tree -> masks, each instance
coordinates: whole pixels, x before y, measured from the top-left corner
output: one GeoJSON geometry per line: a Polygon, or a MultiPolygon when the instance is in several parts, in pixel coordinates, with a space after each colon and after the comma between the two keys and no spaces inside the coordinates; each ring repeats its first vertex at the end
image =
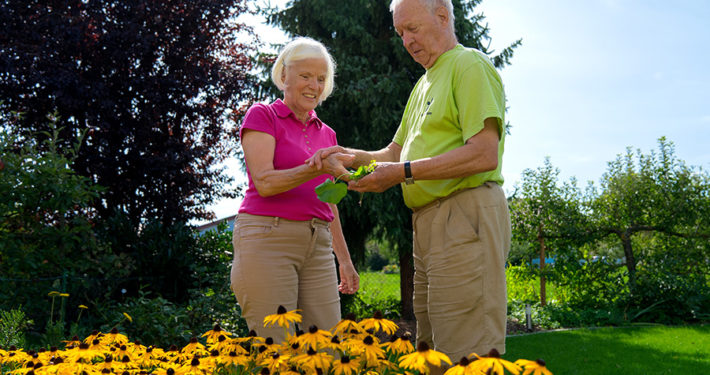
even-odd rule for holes
{"type": "Polygon", "coordinates": [[[70,270],[77,274],[92,275],[113,275],[116,268],[115,257],[111,257],[94,234],[93,227],[95,213],[87,207],[90,202],[98,198],[101,190],[85,177],[77,175],[71,168],[74,159],[81,143],[81,137],[71,140],[73,147],[60,152],[57,148],[59,129],[53,128],[50,120],[50,131],[46,136],[43,147],[8,130],[9,126],[18,117],[2,112],[0,118],[0,223],[0,310],[21,306],[31,320],[44,321],[47,316],[46,294],[53,289],[52,282],[58,280],[57,276],[70,270]]]}
{"type": "MultiPolygon", "coordinates": [[[[325,44],[337,62],[336,89],[330,98],[317,109],[320,117],[337,131],[339,144],[369,150],[379,149],[387,145],[396,131],[409,94],[414,84],[424,71],[407,53],[393,27],[388,2],[371,0],[333,1],[326,0],[293,0],[284,10],[265,9],[270,23],[277,25],[290,36],[304,35],[317,39],[325,44]]],[[[402,203],[401,189],[395,188],[381,194],[366,194],[362,205],[358,205],[359,198],[352,194],[343,199],[340,210],[346,239],[354,255],[363,258],[366,238],[371,235],[383,238],[399,252],[401,275],[402,314],[404,318],[413,319],[411,302],[413,279],[411,213],[402,203]]],[[[488,28],[482,25],[483,15],[472,15],[473,8],[481,1],[455,1],[456,31],[461,43],[491,54],[485,43],[489,41],[488,28]]],[[[514,48],[519,45],[518,41],[492,58],[499,69],[508,64],[514,48]]]]}
{"type": "MultiPolygon", "coordinates": [[[[74,170],[107,189],[94,204],[100,216],[107,217],[118,211],[128,214],[135,228],[148,218],[157,218],[166,223],[210,217],[204,206],[222,196],[233,196],[234,192],[224,191],[229,179],[218,165],[235,148],[229,126],[242,104],[250,99],[251,83],[247,73],[252,67],[247,54],[254,47],[249,30],[235,21],[236,16],[247,11],[245,0],[146,1],[130,0],[116,2],[71,0],[63,2],[5,0],[0,5],[0,93],[4,109],[25,113],[15,129],[26,138],[46,130],[45,113],[57,112],[61,139],[68,140],[87,129],[86,141],[75,161],[74,170]]],[[[70,148],[71,144],[65,143],[57,147],[70,148]]]]}
{"type": "Polygon", "coordinates": [[[695,238],[707,239],[710,235],[710,218],[708,208],[710,191],[709,176],[701,170],[687,166],[683,161],[676,158],[673,144],[663,137],[658,140],[659,150],[645,155],[639,150],[634,154],[629,147],[624,155],[618,155],[616,159],[609,163],[607,172],[602,176],[600,190],[593,198],[591,205],[591,213],[597,233],[603,236],[612,235],[617,238],[623,249],[625,264],[628,271],[629,287],[632,295],[638,292],[636,283],[637,267],[641,261],[638,257],[638,252],[634,245],[635,237],[644,234],[660,234],[690,239],[695,238]]]}
{"type": "Polygon", "coordinates": [[[540,302],[543,307],[546,303],[546,279],[547,271],[545,261],[547,254],[552,253],[564,252],[565,248],[571,245],[577,245],[583,243],[586,219],[582,209],[581,193],[577,187],[575,178],[568,183],[560,185],[558,179],[560,170],[552,166],[549,158],[545,158],[544,165],[536,170],[528,169],[524,170],[521,184],[510,199],[511,219],[515,239],[526,244],[532,249],[536,249],[539,256],[540,302]]]}

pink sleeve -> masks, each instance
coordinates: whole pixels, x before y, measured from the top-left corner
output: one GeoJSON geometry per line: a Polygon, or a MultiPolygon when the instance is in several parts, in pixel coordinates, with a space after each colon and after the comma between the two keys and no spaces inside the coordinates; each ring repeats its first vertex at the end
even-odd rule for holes
{"type": "Polygon", "coordinates": [[[273,122],[273,117],[270,108],[261,103],[256,103],[249,108],[242,122],[239,133],[240,139],[242,138],[244,129],[257,130],[271,135],[276,139],[276,135],[273,122]]]}

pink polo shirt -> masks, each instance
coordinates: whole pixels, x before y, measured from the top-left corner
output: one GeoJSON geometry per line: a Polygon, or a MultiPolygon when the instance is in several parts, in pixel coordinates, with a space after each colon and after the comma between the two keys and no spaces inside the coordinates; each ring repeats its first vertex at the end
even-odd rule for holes
{"type": "MultiPolygon", "coordinates": [[[[279,99],[270,104],[257,103],[250,107],[245,116],[240,129],[240,139],[244,129],[260,131],[272,135],[276,140],[273,163],[276,170],[290,169],[301,165],[319,149],[332,146],[337,144],[335,131],[318,119],[315,111],[310,111],[308,120],[305,125],[299,121],[285,103],[279,99]]],[[[314,190],[316,186],[328,179],[331,175],[324,174],[302,184],[288,191],[268,197],[261,197],[258,193],[253,182],[251,175],[247,167],[247,172],[249,185],[239,210],[240,213],[264,216],[275,216],[291,220],[310,220],[315,217],[328,221],[332,221],[334,216],[328,204],[319,200],[314,190]]]]}

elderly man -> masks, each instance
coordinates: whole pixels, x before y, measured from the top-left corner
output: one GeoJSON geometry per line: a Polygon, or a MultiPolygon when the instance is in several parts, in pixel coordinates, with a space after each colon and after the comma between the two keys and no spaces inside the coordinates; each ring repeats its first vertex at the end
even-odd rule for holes
{"type": "Polygon", "coordinates": [[[417,321],[417,339],[448,355],[454,362],[474,352],[482,356],[494,348],[505,353],[506,305],[505,265],[510,245],[511,230],[507,201],[501,186],[503,182],[501,168],[505,134],[504,127],[505,100],[502,82],[493,65],[482,52],[459,45],[454,30],[454,19],[451,0],[394,0],[391,5],[394,27],[412,58],[426,69],[410,95],[399,127],[390,145],[378,151],[364,151],[336,146],[320,151],[308,162],[318,164],[320,158],[335,152],[355,154],[353,166],[363,165],[374,159],[379,163],[374,172],[357,182],[351,181],[348,189],[363,192],[381,192],[395,185],[401,184],[406,205],[413,210],[414,250],[414,310],[417,321]]]}

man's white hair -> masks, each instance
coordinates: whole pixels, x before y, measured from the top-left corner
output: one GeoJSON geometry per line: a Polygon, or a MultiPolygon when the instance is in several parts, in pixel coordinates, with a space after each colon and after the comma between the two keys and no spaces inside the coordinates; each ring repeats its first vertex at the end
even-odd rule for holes
{"type": "MultiPolygon", "coordinates": [[[[442,5],[447,11],[449,16],[449,25],[451,32],[455,34],[454,17],[453,9],[453,5],[451,0],[417,0],[426,7],[431,14],[435,14],[436,9],[442,5]]],[[[393,13],[396,7],[403,0],[392,0],[390,6],[390,11],[393,13]]]]}
{"type": "Polygon", "coordinates": [[[285,45],[279,54],[271,70],[271,79],[279,90],[284,90],[283,73],[284,69],[293,62],[311,58],[321,58],[326,61],[327,67],[325,83],[323,91],[321,95],[318,99],[319,103],[325,101],[332,92],[334,87],[334,78],[336,65],[334,60],[323,44],[313,39],[306,37],[299,37],[285,45]]]}

